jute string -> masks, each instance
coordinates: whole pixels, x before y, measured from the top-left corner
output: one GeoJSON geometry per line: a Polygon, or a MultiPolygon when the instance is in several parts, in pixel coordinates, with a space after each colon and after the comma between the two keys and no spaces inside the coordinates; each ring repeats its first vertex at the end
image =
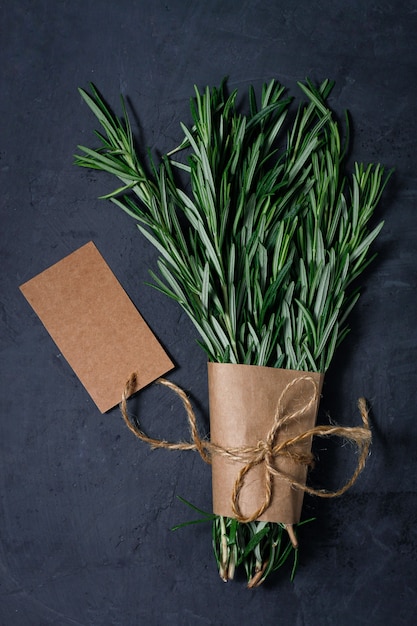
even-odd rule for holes
{"type": "Polygon", "coordinates": [[[319,395],[317,385],[310,376],[303,376],[295,379],[286,385],[279,398],[273,424],[264,441],[259,441],[256,446],[228,448],[201,438],[197,428],[195,412],[185,392],[175,384],[161,377],[156,382],[172,390],[182,401],[187,416],[192,442],[173,442],[149,437],[130,419],[127,408],[127,400],[135,390],[137,378],[136,372],[130,376],[123,392],[120,407],[124,421],[133,434],[152,448],[161,448],[171,450],[197,450],[204,461],[210,464],[212,455],[217,454],[230,460],[244,464],[237,474],[231,498],[232,510],[237,520],[246,523],[255,520],[267,510],[271,502],[273,481],[274,476],[286,481],[295,488],[322,498],[334,498],[342,495],[354,484],[365,465],[371,441],[371,433],[367,406],[364,398],[359,398],[358,405],[363,425],[356,427],[345,427],[333,425],[318,425],[279,443],[274,442],[285,424],[300,418],[315,406],[319,395]],[[296,480],[290,475],[277,468],[273,461],[279,457],[287,457],[297,464],[312,465],[313,459],[311,452],[300,452],[296,445],[311,440],[312,436],[327,437],[334,436],[343,438],[356,444],[359,453],[356,467],[350,478],[340,489],[333,491],[313,488],[296,480]],[[244,486],[245,478],[250,471],[260,464],[264,464],[264,491],[262,505],[248,517],[242,514],[239,503],[240,494],[244,486]],[[285,399],[293,387],[303,383],[310,385],[311,392],[307,402],[299,409],[289,411],[285,410],[285,399]]]}

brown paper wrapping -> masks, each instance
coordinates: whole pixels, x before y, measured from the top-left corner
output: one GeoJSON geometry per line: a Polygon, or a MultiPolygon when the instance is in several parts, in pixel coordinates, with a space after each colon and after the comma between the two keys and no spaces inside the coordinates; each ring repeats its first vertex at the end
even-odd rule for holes
{"type": "MultiPolygon", "coordinates": [[[[319,401],[324,375],[319,373],[312,373],[259,366],[208,363],[211,442],[227,449],[258,445],[258,441],[265,441],[268,433],[273,426],[280,397],[287,385],[296,379],[308,377],[317,385],[317,395],[312,407],[299,418],[288,421],[277,433],[276,444],[307,431],[315,425],[319,401]]],[[[218,515],[234,517],[232,506],[232,493],[237,476],[244,463],[213,453],[212,467],[213,511],[218,515]]],[[[269,507],[258,519],[264,521],[292,524],[299,523],[304,492],[295,488],[287,481],[273,476],[272,499],[269,507]]],[[[243,515],[249,517],[263,502],[265,490],[264,468],[262,462],[248,473],[239,496],[239,506],[243,515]]],[[[312,382],[301,380],[284,393],[283,404],[286,413],[294,412],[310,402],[312,391],[312,382]]],[[[274,468],[290,475],[299,483],[305,484],[307,468],[286,457],[279,456],[274,459],[274,468]]],[[[311,438],[305,442],[297,444],[297,451],[304,453],[311,450],[311,438]]]]}

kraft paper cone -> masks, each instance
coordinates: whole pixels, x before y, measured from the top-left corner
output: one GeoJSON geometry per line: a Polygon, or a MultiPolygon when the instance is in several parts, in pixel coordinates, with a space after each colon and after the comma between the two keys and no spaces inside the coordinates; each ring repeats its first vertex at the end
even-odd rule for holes
{"type": "MultiPolygon", "coordinates": [[[[288,388],[281,402],[286,415],[305,407],[310,401],[314,390],[311,380],[316,385],[317,393],[311,407],[298,418],[289,420],[278,432],[275,443],[287,440],[315,426],[320,394],[324,378],[324,374],[257,366],[209,363],[208,370],[211,442],[226,449],[255,446],[261,441],[265,441],[269,432],[273,426],[280,397],[291,381],[309,376],[310,381],[302,380],[288,388]]],[[[230,459],[219,454],[213,454],[212,467],[213,512],[221,516],[235,517],[232,506],[232,495],[237,476],[244,463],[230,459]]],[[[295,488],[284,479],[273,476],[271,504],[258,520],[291,524],[299,523],[304,492],[295,488]]],[[[245,517],[250,517],[260,506],[264,500],[265,488],[265,473],[264,464],[260,463],[245,476],[244,484],[239,496],[240,510],[245,517]]],[[[307,468],[287,457],[277,456],[274,460],[275,469],[284,472],[298,482],[305,485],[307,468]]],[[[302,453],[311,452],[311,439],[297,444],[296,451],[302,453]]]]}

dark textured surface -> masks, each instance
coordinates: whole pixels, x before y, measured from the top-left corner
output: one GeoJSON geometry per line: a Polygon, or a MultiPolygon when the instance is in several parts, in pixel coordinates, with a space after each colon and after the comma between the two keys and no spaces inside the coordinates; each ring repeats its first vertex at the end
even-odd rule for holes
{"type": "MultiPolygon", "coordinates": [[[[416,309],[417,217],[416,138],[417,2],[330,1],[308,2],[214,0],[210,2],[129,0],[89,2],[0,1],[1,17],[1,247],[0,626],[277,624],[302,626],[414,624],[416,611],[417,336],[416,309]],[[72,167],[76,143],[91,145],[95,122],[76,90],[94,80],[116,108],[120,91],[131,98],[141,121],[144,144],[162,150],[176,143],[180,120],[188,118],[188,101],[194,85],[218,84],[224,75],[242,92],[275,76],[297,96],[295,82],[304,78],[336,80],[331,104],[340,113],[347,107],[354,118],[355,158],[396,166],[396,174],[380,208],[386,224],[378,243],[379,258],[367,277],[367,287],[352,319],[353,329],[327,376],[322,407],[343,424],[356,424],[356,398],[364,393],[372,403],[374,442],[367,469],[353,489],[338,501],[305,500],[305,515],[318,517],[302,534],[301,563],[294,584],[285,571],[256,592],[246,591],[242,579],[224,586],[218,577],[211,552],[209,527],[198,526],[172,534],[168,528],[191,515],[175,497],[180,494],[206,509],[210,508],[210,472],[196,455],[149,451],[125,430],[117,409],[102,417],[18,290],[20,284],[92,239],[178,366],[171,378],[187,389],[198,406],[203,426],[207,415],[205,356],[196,344],[194,329],[175,304],[144,284],[157,257],[127,216],[96,197],[112,187],[113,180],[72,167]]],[[[149,432],[175,439],[187,436],[182,411],[174,399],[161,388],[149,388],[134,404],[149,432]]],[[[352,464],[352,449],[319,444],[320,465],[313,478],[319,484],[341,481],[352,464]]]]}

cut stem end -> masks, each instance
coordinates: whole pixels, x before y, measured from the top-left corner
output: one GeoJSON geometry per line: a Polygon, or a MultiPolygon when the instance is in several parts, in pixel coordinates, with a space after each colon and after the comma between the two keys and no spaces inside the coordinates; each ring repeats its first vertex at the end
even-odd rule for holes
{"type": "Polygon", "coordinates": [[[292,545],[296,550],[298,547],[298,541],[292,524],[285,524],[285,528],[289,536],[292,545]]]}

